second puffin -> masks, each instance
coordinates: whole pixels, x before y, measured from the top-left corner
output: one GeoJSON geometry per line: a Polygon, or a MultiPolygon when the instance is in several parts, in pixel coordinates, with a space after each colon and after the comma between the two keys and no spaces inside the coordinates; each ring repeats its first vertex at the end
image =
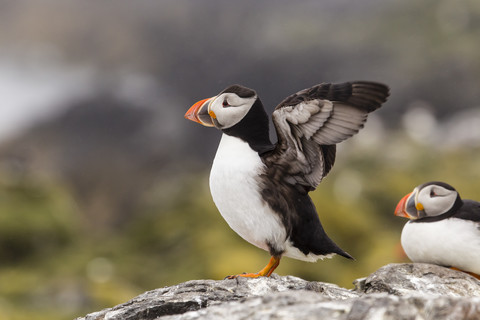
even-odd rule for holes
{"type": "Polygon", "coordinates": [[[198,101],[185,114],[186,118],[206,126],[215,127],[223,132],[210,174],[210,188],[213,199],[218,209],[231,228],[247,241],[260,248],[270,252],[271,258],[267,266],[257,273],[250,273],[235,275],[228,278],[270,276],[279,263],[282,256],[313,262],[319,259],[339,254],[347,258],[353,258],[328,237],[321,224],[313,203],[308,193],[316,188],[333,166],[336,153],[336,144],[354,135],[363,127],[369,113],[379,108],[389,95],[388,87],[380,83],[357,81],[337,84],[323,83],[301,91],[286,98],[274,109],[273,120],[278,140],[277,144],[272,144],[269,137],[269,119],[259,98],[254,90],[238,85],[230,86],[214,97],[198,101]]]}

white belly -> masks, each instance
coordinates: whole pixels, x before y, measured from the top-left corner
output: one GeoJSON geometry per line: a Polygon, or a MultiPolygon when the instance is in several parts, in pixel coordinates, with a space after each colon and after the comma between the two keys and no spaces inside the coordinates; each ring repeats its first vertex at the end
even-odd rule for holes
{"type": "Polygon", "coordinates": [[[478,224],[471,221],[452,218],[434,222],[416,223],[408,222],[403,229],[401,239],[402,246],[410,260],[414,262],[422,262],[454,267],[458,268],[462,270],[480,274],[480,231],[478,228],[478,224]]]}
{"type": "Polygon", "coordinates": [[[210,177],[210,187],[213,200],[221,214],[232,229],[247,241],[258,247],[268,251],[267,243],[274,245],[279,250],[285,250],[286,232],[279,218],[261,198],[257,182],[258,176],[264,166],[257,152],[251,149],[247,143],[237,138],[223,134],[212,167],[210,177]]]}

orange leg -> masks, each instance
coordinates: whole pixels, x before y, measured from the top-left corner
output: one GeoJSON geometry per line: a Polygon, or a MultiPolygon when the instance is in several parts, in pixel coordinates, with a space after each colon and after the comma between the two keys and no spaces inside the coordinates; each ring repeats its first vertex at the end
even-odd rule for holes
{"type": "Polygon", "coordinates": [[[478,275],[478,274],[466,271],[453,267],[450,268],[457,271],[460,271],[468,274],[474,277],[479,280],[480,280],[480,275],[478,275]]]}
{"type": "Polygon", "coordinates": [[[273,272],[278,266],[280,262],[281,257],[276,257],[272,256],[269,262],[262,270],[257,273],[247,273],[228,276],[227,275],[226,279],[233,279],[238,277],[242,277],[255,278],[263,276],[270,277],[273,272]]]}

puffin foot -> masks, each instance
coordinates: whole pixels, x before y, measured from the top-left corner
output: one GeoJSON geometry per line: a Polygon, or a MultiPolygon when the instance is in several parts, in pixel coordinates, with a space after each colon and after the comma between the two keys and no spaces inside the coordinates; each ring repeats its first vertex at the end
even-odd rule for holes
{"type": "Polygon", "coordinates": [[[266,277],[270,277],[273,272],[278,266],[280,262],[281,257],[276,257],[272,256],[269,262],[262,270],[257,273],[244,273],[235,275],[231,275],[224,278],[227,279],[234,279],[238,277],[255,278],[266,276],[266,277]]]}
{"type": "Polygon", "coordinates": [[[474,277],[479,280],[480,280],[480,275],[475,273],[462,270],[454,267],[450,267],[450,269],[463,272],[468,274],[474,277]]]}

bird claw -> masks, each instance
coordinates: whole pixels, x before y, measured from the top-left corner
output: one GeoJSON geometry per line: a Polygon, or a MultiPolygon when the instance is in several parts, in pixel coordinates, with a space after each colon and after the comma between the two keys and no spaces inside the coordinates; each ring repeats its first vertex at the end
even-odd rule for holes
{"type": "Polygon", "coordinates": [[[279,256],[272,256],[268,264],[262,270],[257,273],[244,273],[235,275],[231,275],[224,278],[227,279],[235,279],[239,277],[251,278],[266,277],[270,277],[270,276],[278,265],[279,265],[281,257],[279,256]]]}
{"type": "Polygon", "coordinates": [[[480,280],[480,275],[472,272],[465,271],[461,269],[454,267],[450,267],[450,269],[466,273],[470,275],[478,280],[480,280]]]}
{"type": "Polygon", "coordinates": [[[257,278],[263,275],[259,274],[260,273],[247,273],[243,272],[245,273],[234,275],[230,275],[225,277],[224,280],[229,279],[235,279],[239,277],[248,278],[257,278]]]}

